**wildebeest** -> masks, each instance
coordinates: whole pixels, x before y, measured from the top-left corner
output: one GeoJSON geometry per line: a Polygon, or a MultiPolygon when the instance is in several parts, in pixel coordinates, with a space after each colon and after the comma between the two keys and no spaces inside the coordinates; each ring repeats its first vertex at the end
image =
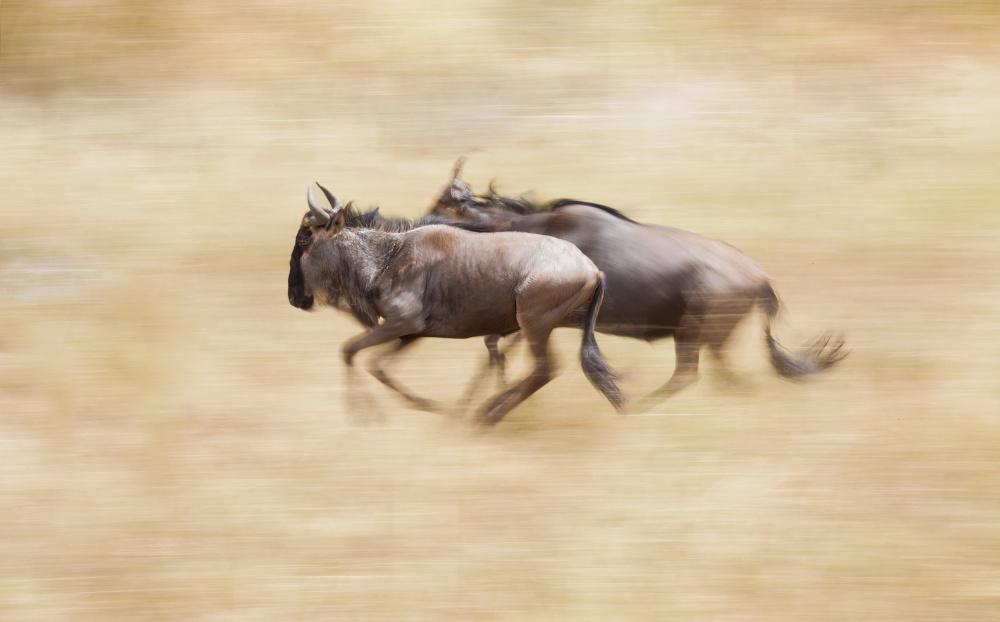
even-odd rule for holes
{"type": "MultiPolygon", "coordinates": [[[[625,402],[600,354],[594,336],[594,327],[605,291],[603,274],[574,245],[551,237],[514,233],[477,234],[452,226],[429,224],[401,232],[346,226],[350,210],[320,185],[332,208],[328,211],[315,202],[310,185],[307,194],[309,209],[301,221],[290,262],[288,297],[291,305],[309,311],[317,301],[351,313],[369,330],[344,344],[343,355],[350,375],[355,354],[366,348],[398,340],[394,355],[422,337],[462,338],[522,332],[534,358],[534,368],[526,378],[494,397],[480,412],[479,422],[491,425],[552,379],[547,346],[550,334],[572,311],[585,306],[585,318],[578,324],[584,331],[580,357],[585,376],[620,411],[625,402]]],[[[395,384],[379,367],[372,371],[378,379],[418,405],[427,404],[395,384]]],[[[376,225],[380,219],[375,211],[353,220],[376,225]]]]}
{"type": "Polygon", "coordinates": [[[504,197],[491,186],[486,195],[477,195],[459,178],[464,158],[456,164],[452,180],[432,206],[429,213],[491,229],[542,234],[570,241],[587,255],[605,275],[608,285],[607,298],[595,327],[601,332],[650,341],[673,336],[677,361],[673,375],[649,397],[664,399],[697,380],[701,346],[707,346],[724,367],[726,363],[724,347],[737,324],[750,312],[756,302],[765,313],[764,335],[773,368],[783,377],[802,378],[830,367],[845,356],[842,338],[831,344],[829,335],[822,337],[796,355],[783,348],[772,336],[771,325],[779,310],[780,303],[768,277],[756,262],[731,245],[682,230],[638,223],[611,207],[567,198],[543,205],[521,197],[504,197]]]}

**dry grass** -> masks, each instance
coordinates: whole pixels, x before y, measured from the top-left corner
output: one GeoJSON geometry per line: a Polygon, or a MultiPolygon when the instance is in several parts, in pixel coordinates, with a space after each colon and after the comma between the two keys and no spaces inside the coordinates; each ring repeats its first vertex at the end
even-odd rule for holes
{"type": "MultiPolygon", "coordinates": [[[[1000,442],[998,220],[1000,133],[1000,21],[992,3],[797,3],[628,2],[611,5],[375,2],[321,10],[307,3],[178,2],[167,8],[107,2],[3,3],[0,128],[0,619],[13,621],[140,620],[775,620],[993,620],[1000,605],[1000,442]],[[380,415],[347,412],[338,345],[359,328],[331,311],[307,315],[287,306],[284,279],[306,180],[319,179],[340,194],[409,217],[425,209],[462,153],[470,157],[465,177],[479,189],[496,176],[503,190],[606,201],[643,220],[687,228],[737,244],[773,274],[787,311],[778,336],[794,345],[827,328],[844,331],[854,352],[823,380],[792,386],[767,369],[756,316],[739,333],[733,356],[742,383],[726,384],[707,362],[703,380],[649,416],[617,417],[574,365],[579,334],[569,330],[554,339],[565,372],[488,434],[404,408],[367,377],[363,385],[380,415]]],[[[443,400],[456,395],[485,350],[472,342],[421,344],[397,369],[401,380],[443,400]]],[[[663,382],[672,364],[672,347],[598,337],[630,395],[639,396],[663,382]]]]}

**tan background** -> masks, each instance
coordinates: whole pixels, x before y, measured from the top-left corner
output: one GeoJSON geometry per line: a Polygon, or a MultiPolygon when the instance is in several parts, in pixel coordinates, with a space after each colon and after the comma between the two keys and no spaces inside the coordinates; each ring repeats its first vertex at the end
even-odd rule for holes
{"type": "MultiPolygon", "coordinates": [[[[0,15],[0,616],[9,621],[541,620],[842,621],[994,620],[1000,608],[1000,278],[997,267],[1000,214],[1000,12],[995,2],[622,1],[618,2],[296,2],[5,0],[0,15]],[[733,358],[743,384],[727,386],[706,362],[702,381],[645,417],[620,418],[586,382],[575,363],[579,332],[559,331],[554,341],[564,373],[487,435],[408,409],[366,377],[382,423],[362,424],[373,413],[347,413],[339,346],[359,328],[337,312],[301,313],[285,301],[287,262],[309,179],[393,216],[417,216],[431,203],[459,155],[469,156],[465,178],[480,190],[494,177],[502,191],[607,202],[637,219],[689,229],[740,246],[773,276],[786,310],[778,336],[793,346],[826,329],[844,331],[854,352],[842,365],[815,383],[785,384],[768,369],[756,314],[739,332],[733,358]]],[[[485,354],[480,342],[424,343],[399,364],[398,377],[429,395],[450,400],[485,354]]],[[[634,398],[663,383],[672,366],[672,347],[599,336],[601,347],[634,398]]]]}

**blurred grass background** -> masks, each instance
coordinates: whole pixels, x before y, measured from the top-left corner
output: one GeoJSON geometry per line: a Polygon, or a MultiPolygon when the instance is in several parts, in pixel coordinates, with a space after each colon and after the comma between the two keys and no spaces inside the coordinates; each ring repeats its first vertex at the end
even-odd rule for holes
{"type": "MultiPolygon", "coordinates": [[[[559,2],[294,2],[5,0],[0,11],[0,618],[7,620],[993,620],[1000,605],[1000,442],[998,233],[1000,229],[1000,8],[993,1],[559,2]],[[741,384],[721,382],[707,360],[702,381],[648,416],[619,418],[587,384],[575,363],[578,332],[563,330],[553,339],[565,372],[486,436],[407,409],[366,378],[384,422],[363,426],[346,410],[339,345],[360,328],[334,312],[304,314],[286,304],[287,262],[309,179],[393,216],[417,216],[430,204],[459,155],[470,156],[464,177],[479,190],[495,178],[501,191],[606,202],[641,220],[685,228],[735,244],[765,266],[787,306],[779,338],[792,346],[825,329],[844,330],[853,353],[817,383],[787,385],[769,372],[756,316],[741,329],[733,354],[741,384]]],[[[479,341],[422,343],[395,371],[406,383],[440,399],[454,397],[485,354],[479,341]]],[[[672,347],[599,336],[601,347],[634,398],[663,383],[672,367],[672,347]]]]}

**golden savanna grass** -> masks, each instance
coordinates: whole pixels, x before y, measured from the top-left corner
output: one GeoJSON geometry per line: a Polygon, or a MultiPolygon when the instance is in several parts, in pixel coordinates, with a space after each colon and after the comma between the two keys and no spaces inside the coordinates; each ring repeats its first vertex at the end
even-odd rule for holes
{"type": "MultiPolygon", "coordinates": [[[[1000,13],[992,2],[484,2],[248,3],[4,1],[0,17],[0,605],[3,621],[269,620],[651,620],[844,621],[993,620],[1000,609],[1000,349],[1000,281],[996,268],[1000,222],[1000,13]],[[469,157],[464,177],[480,190],[495,178],[501,191],[608,202],[634,218],[722,238],[753,256],[772,276],[786,306],[777,336],[792,347],[827,329],[845,333],[852,354],[825,377],[802,384],[783,383],[768,368],[757,314],[741,327],[732,348],[737,381],[726,381],[707,359],[701,382],[644,416],[618,417],[578,371],[579,331],[558,330],[553,342],[563,373],[488,434],[405,408],[370,377],[360,381],[371,407],[349,413],[339,346],[361,328],[336,312],[301,313],[285,301],[287,264],[309,179],[391,215],[413,217],[425,210],[461,154],[469,157]]],[[[421,343],[394,370],[406,384],[443,401],[454,400],[486,352],[474,341],[421,343]]],[[[597,336],[633,399],[662,384],[673,365],[672,346],[597,336]]],[[[526,370],[518,352],[511,373],[526,370]]]]}

